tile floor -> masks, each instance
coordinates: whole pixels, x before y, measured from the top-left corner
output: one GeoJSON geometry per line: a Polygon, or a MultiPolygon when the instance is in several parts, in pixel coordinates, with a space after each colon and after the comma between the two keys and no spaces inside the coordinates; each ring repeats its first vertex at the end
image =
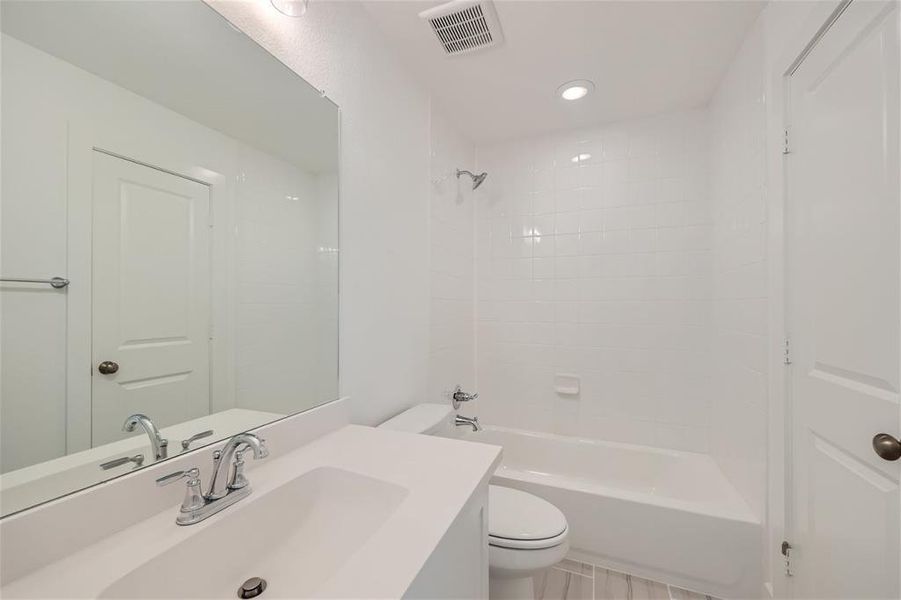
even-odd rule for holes
{"type": "Polygon", "coordinates": [[[565,559],[547,571],[535,577],[534,586],[536,600],[717,600],[711,597],[641,578],[609,570],[605,568],[569,559],[565,559]]]}

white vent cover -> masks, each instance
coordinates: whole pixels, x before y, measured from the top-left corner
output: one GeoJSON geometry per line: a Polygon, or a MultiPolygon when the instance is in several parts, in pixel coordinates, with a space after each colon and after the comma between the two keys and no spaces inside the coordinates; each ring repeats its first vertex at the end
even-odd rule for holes
{"type": "Polygon", "coordinates": [[[497,45],[503,41],[503,36],[494,6],[491,0],[452,0],[452,1],[419,13],[420,18],[427,20],[448,56],[460,55],[487,48],[497,45]]]}

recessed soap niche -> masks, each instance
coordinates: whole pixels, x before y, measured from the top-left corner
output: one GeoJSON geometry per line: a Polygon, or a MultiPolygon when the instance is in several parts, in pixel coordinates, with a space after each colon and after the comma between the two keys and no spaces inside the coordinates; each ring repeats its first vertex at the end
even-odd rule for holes
{"type": "Polygon", "coordinates": [[[578,374],[566,373],[556,373],[554,377],[554,388],[556,393],[561,396],[575,398],[579,397],[581,390],[581,378],[578,374]]]}

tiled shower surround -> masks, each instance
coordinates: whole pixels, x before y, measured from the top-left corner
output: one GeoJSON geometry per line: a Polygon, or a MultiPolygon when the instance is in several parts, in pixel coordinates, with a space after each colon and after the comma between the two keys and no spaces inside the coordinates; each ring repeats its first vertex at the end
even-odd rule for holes
{"type": "Polygon", "coordinates": [[[704,111],[692,111],[560,135],[478,149],[478,165],[490,175],[476,197],[477,379],[482,398],[477,409],[483,421],[497,425],[704,452],[709,450],[708,420],[711,410],[712,257],[712,213],[708,199],[707,117],[704,111]],[[555,389],[556,377],[576,375],[580,383],[579,394],[559,394],[555,389]]]}
{"type": "Polygon", "coordinates": [[[455,175],[456,168],[473,169],[474,150],[471,143],[457,133],[441,114],[433,108],[430,117],[430,173],[431,177],[430,202],[430,318],[428,380],[428,396],[432,402],[443,400],[456,383],[471,391],[475,388],[474,274],[473,213],[475,199],[469,178],[457,179],[455,175]]]}

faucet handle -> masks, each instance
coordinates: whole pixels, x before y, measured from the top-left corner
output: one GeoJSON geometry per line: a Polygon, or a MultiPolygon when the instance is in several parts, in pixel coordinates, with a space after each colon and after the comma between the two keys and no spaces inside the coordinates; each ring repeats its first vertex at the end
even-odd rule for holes
{"type": "Polygon", "coordinates": [[[100,469],[107,470],[129,463],[134,463],[135,468],[142,466],[144,459],[144,454],[135,454],[137,455],[117,458],[100,464],[100,469]]]}
{"type": "Polygon", "coordinates": [[[211,429],[196,434],[181,442],[182,452],[187,451],[192,443],[196,441],[213,435],[215,431],[211,429]]]}
{"type": "Polygon", "coordinates": [[[250,449],[247,445],[242,449],[236,451],[235,456],[234,468],[231,480],[228,484],[228,488],[232,490],[240,489],[246,487],[249,483],[249,482],[244,474],[245,461],[244,460],[243,454],[250,449]]]}
{"type": "Polygon", "coordinates": [[[189,513],[201,509],[205,504],[205,500],[202,493],[199,469],[195,467],[187,470],[178,471],[162,477],[156,480],[157,485],[162,487],[183,479],[187,479],[185,495],[180,508],[180,513],[189,513]]]}
{"type": "Polygon", "coordinates": [[[186,470],[178,471],[156,479],[156,484],[161,487],[171,484],[184,478],[188,479],[187,485],[191,486],[194,480],[198,480],[197,482],[199,485],[199,477],[200,473],[197,467],[186,470]]]}
{"type": "Polygon", "coordinates": [[[451,397],[453,408],[456,410],[460,408],[460,404],[474,400],[475,400],[479,397],[479,393],[468,393],[462,390],[461,385],[456,385],[451,397]]]}

